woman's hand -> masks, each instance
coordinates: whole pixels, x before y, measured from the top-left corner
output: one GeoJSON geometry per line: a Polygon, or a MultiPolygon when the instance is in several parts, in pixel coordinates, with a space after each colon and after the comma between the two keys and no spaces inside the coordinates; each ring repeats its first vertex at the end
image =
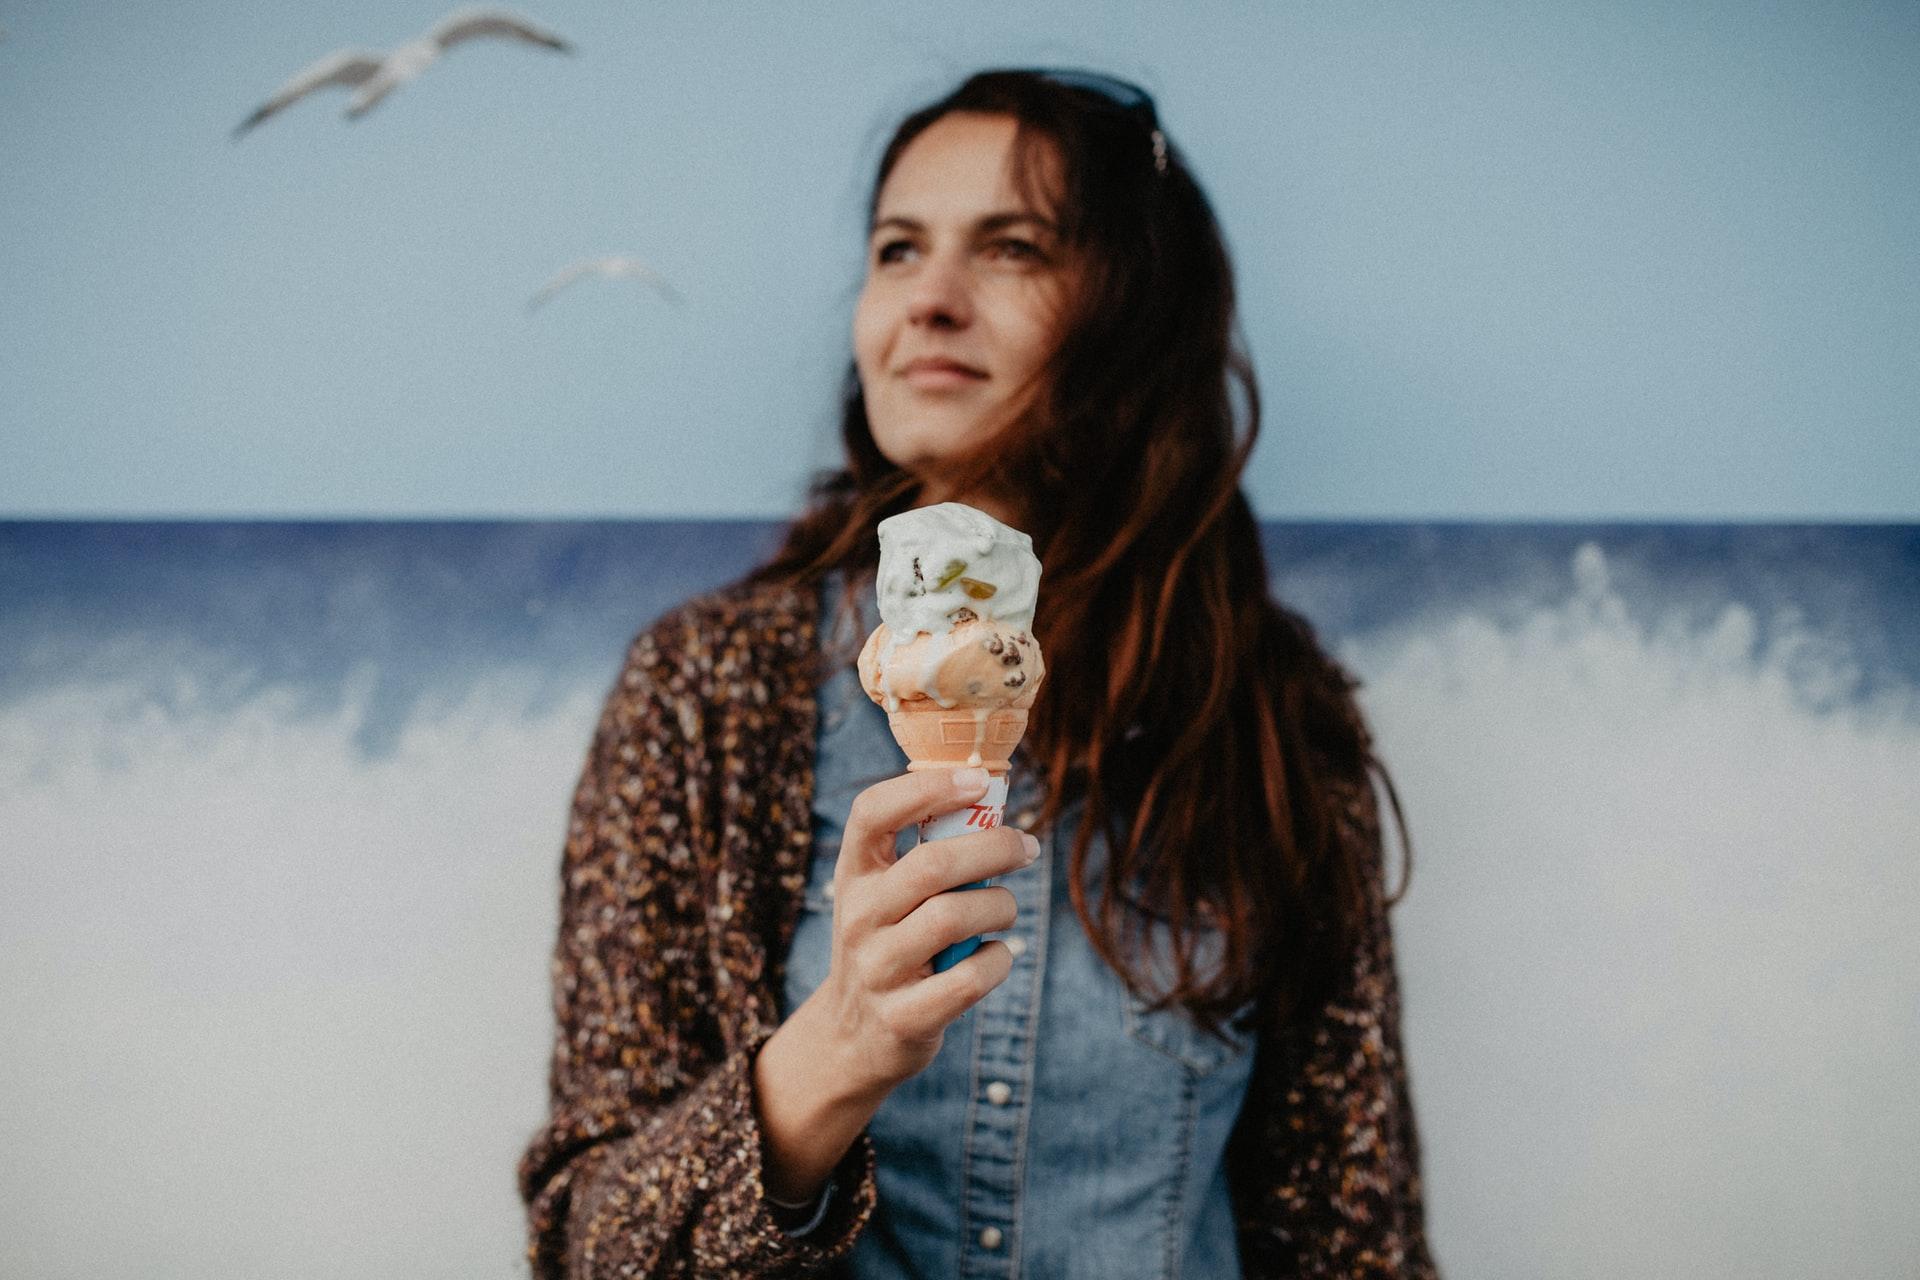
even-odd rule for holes
{"type": "Polygon", "coordinates": [[[810,1000],[843,1049],[850,1078],[883,1093],[925,1068],[938,1053],[946,1027],[1008,977],[1013,957],[1003,942],[989,941],[948,971],[935,974],[930,961],[944,947],[977,935],[1011,928],[1017,915],[1014,894],[1003,887],[948,891],[1031,864],[1039,850],[1033,837],[1006,827],[931,841],[901,859],[894,855],[898,831],[981,799],[987,789],[987,772],[974,769],[913,772],[869,787],[854,799],[835,871],[833,933],[829,974],[810,1000]]]}
{"type": "Polygon", "coordinates": [[[978,934],[1006,929],[1016,921],[1016,898],[1002,886],[948,893],[948,889],[1029,866],[1040,847],[1032,837],[1007,827],[932,841],[900,859],[894,853],[898,831],[976,801],[988,790],[986,770],[910,772],[861,791],[852,806],[835,872],[833,932],[829,975],[761,1048],[754,1064],[755,1100],[762,1128],[765,1187],[776,1198],[794,1203],[812,1198],[893,1088],[927,1066],[938,1052],[946,1027],[1007,978],[1013,959],[1005,943],[990,940],[949,970],[935,975],[930,961],[943,947],[978,934]]]}

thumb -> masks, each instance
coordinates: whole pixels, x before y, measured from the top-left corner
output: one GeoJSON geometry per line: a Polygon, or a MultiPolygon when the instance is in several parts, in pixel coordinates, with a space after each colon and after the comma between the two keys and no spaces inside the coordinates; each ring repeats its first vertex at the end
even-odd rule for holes
{"type": "Polygon", "coordinates": [[[840,857],[843,865],[852,857],[851,869],[857,873],[882,869],[894,863],[897,834],[903,829],[979,800],[988,790],[989,773],[983,768],[914,771],[877,783],[858,794],[851,807],[840,857]]]}

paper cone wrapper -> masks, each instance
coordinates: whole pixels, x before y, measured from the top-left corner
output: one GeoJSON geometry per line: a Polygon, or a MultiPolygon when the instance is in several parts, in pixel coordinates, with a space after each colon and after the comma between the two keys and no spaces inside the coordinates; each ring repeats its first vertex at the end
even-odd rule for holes
{"type": "MultiPolygon", "coordinates": [[[[1006,773],[991,773],[987,791],[980,800],[956,811],[936,816],[918,824],[919,843],[991,829],[1000,825],[1003,820],[1008,789],[1006,773]]],[[[935,973],[944,972],[974,952],[983,940],[975,936],[947,946],[933,957],[932,966],[935,973]]],[[[957,887],[961,889],[985,888],[993,882],[989,879],[957,887]]]]}
{"type": "MultiPolygon", "coordinates": [[[[1024,734],[1028,717],[1026,709],[1001,709],[988,712],[983,724],[972,709],[933,709],[890,712],[889,721],[897,741],[910,758],[909,771],[982,767],[989,771],[988,791],[980,800],[955,812],[939,815],[918,824],[919,843],[994,828],[1002,824],[1008,790],[1009,758],[1024,734]]],[[[935,973],[947,971],[977,949],[982,939],[973,937],[944,948],[932,960],[935,973]]],[[[992,881],[981,881],[961,888],[983,888],[992,881]]]]}
{"type": "Polygon", "coordinates": [[[1003,822],[1008,787],[1006,774],[992,774],[989,779],[987,792],[980,800],[951,813],[942,814],[921,822],[917,826],[920,842],[994,829],[1003,822]]]}

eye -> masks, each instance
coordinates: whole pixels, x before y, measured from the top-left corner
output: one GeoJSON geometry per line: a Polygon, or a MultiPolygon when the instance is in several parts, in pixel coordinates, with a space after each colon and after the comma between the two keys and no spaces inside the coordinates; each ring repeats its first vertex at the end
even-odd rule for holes
{"type": "Polygon", "coordinates": [[[898,261],[902,251],[912,248],[911,242],[903,239],[896,239],[883,242],[876,247],[873,259],[878,263],[887,263],[898,261]]]}
{"type": "Polygon", "coordinates": [[[997,253],[1017,260],[1034,261],[1045,261],[1045,254],[1037,245],[1030,241],[1016,237],[1000,237],[991,242],[990,247],[997,253]]]}

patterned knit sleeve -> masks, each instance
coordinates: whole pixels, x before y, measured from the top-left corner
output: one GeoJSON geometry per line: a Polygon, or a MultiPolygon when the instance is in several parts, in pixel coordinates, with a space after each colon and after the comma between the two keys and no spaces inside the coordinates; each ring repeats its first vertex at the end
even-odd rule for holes
{"type": "Polygon", "coordinates": [[[1284,1032],[1263,1033],[1252,1083],[1229,1148],[1243,1268],[1247,1278],[1435,1278],[1438,1274],[1426,1240],[1419,1144],[1400,1036],[1400,1000],[1382,880],[1378,807],[1369,785],[1353,786],[1344,807],[1349,834],[1369,854],[1363,860],[1368,908],[1352,967],[1329,1002],[1284,1032]]]}
{"type": "Polygon", "coordinates": [[[703,750],[702,668],[711,664],[693,628],[667,620],[637,639],[602,715],[571,810],[562,868],[561,917],[552,973],[557,1032],[551,1068],[549,1117],[521,1159],[518,1182],[529,1213],[529,1256],[535,1277],[779,1277],[811,1275],[850,1250],[875,1201],[872,1145],[864,1135],[832,1174],[840,1190],[824,1223],[801,1240],[781,1229],[763,1197],[761,1133],[753,1104],[751,1064],[773,1028],[741,1014],[742,994],[714,939],[731,909],[719,888],[712,825],[714,777],[703,750]]]}

